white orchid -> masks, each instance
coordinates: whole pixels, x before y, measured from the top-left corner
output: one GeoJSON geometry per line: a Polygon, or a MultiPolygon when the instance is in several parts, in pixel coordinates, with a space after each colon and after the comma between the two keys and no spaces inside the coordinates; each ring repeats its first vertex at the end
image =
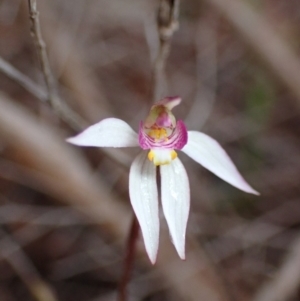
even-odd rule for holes
{"type": "Polygon", "coordinates": [[[81,146],[106,147],[139,147],[144,150],[134,159],[130,169],[129,184],[130,201],[140,225],[145,245],[150,261],[154,264],[157,256],[159,240],[159,200],[156,176],[156,167],[159,166],[161,181],[161,203],[173,243],[181,259],[185,259],[185,237],[190,205],[189,181],[185,168],[177,156],[176,150],[180,150],[222,179],[239,189],[248,193],[259,194],[242,177],[222,147],[212,138],[203,133],[195,131],[187,131],[183,121],[177,121],[171,111],[176,106],[182,101],[179,97],[167,97],[153,105],[145,122],[141,122],[138,135],[125,121],[114,118],[105,119],[96,124],[89,127],[77,136],[67,139],[70,143],[81,146]]]}

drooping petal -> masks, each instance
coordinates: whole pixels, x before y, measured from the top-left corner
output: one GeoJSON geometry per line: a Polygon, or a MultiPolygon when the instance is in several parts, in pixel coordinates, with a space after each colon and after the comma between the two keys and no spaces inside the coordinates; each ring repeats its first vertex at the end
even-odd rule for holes
{"type": "Polygon", "coordinates": [[[172,134],[164,139],[159,139],[153,138],[147,134],[144,130],[143,126],[143,122],[141,122],[139,130],[139,144],[142,149],[166,148],[169,149],[182,149],[187,142],[188,135],[187,132],[186,127],[183,121],[179,120],[177,123],[175,128],[172,134]]]}
{"type": "Polygon", "coordinates": [[[181,259],[185,259],[185,237],[190,205],[190,194],[188,177],[185,169],[180,160],[176,158],[169,164],[160,166],[161,180],[161,194],[162,206],[172,239],[176,249],[181,259]]]}
{"type": "Polygon", "coordinates": [[[67,138],[67,142],[77,145],[83,146],[104,147],[132,147],[139,146],[138,139],[138,135],[134,131],[127,123],[122,120],[115,118],[107,118],[89,127],[85,130],[76,136],[68,139],[67,138]]]}
{"type": "Polygon", "coordinates": [[[129,190],[131,203],[140,225],[144,240],[146,250],[150,259],[153,264],[155,263],[158,249],[159,237],[159,224],[158,201],[158,193],[156,179],[156,168],[153,163],[148,160],[147,156],[147,152],[143,152],[137,156],[133,162],[130,169],[129,184],[129,190]]]}
{"type": "Polygon", "coordinates": [[[155,106],[158,105],[162,105],[169,109],[170,110],[174,109],[173,108],[181,103],[181,98],[177,96],[173,96],[169,97],[166,97],[159,101],[154,104],[155,106]]]}
{"type": "Polygon", "coordinates": [[[225,181],[229,183],[239,189],[249,193],[256,194],[260,194],[252,188],[244,179],[239,172],[225,151],[220,145],[217,141],[205,134],[199,132],[193,131],[188,131],[188,144],[181,150],[197,162],[202,165],[206,168],[225,181]]]}

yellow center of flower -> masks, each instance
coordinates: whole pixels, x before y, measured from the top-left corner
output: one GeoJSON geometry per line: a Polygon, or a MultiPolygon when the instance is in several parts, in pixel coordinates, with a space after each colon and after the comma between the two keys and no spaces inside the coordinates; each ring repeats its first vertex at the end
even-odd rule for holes
{"type": "Polygon", "coordinates": [[[177,154],[174,150],[168,149],[152,149],[154,150],[150,150],[148,154],[148,159],[153,162],[156,166],[163,165],[171,163],[171,161],[177,158],[177,154]]]}
{"type": "Polygon", "coordinates": [[[149,130],[148,135],[151,137],[157,140],[159,140],[163,139],[163,138],[167,140],[168,138],[168,134],[165,128],[153,127],[149,130]]]}

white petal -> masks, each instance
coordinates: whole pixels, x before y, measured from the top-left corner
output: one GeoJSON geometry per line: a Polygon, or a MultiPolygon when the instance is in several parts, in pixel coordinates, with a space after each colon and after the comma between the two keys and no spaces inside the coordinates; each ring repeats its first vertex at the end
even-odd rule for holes
{"type": "Polygon", "coordinates": [[[131,147],[138,146],[138,135],[134,131],[127,123],[122,120],[114,118],[107,118],[89,127],[85,130],[76,136],[71,138],[67,139],[67,142],[77,145],[83,146],[106,147],[131,147]]]}
{"type": "Polygon", "coordinates": [[[188,131],[188,144],[181,150],[197,162],[202,165],[209,170],[222,179],[226,181],[237,188],[249,193],[258,194],[244,179],[240,174],[235,166],[225,151],[216,140],[202,133],[194,131],[188,131]]]}
{"type": "Polygon", "coordinates": [[[161,180],[161,191],[162,205],[164,213],[174,245],[181,259],[185,259],[185,237],[190,205],[190,194],[188,177],[185,169],[180,160],[176,158],[169,164],[160,166],[161,180]]]}
{"type": "Polygon", "coordinates": [[[159,237],[159,224],[158,201],[158,194],[156,178],[156,168],[152,162],[147,159],[147,152],[145,151],[138,155],[133,162],[130,169],[129,184],[129,190],[131,203],[140,225],[144,240],[146,250],[150,259],[153,264],[155,263],[158,249],[159,237]]]}

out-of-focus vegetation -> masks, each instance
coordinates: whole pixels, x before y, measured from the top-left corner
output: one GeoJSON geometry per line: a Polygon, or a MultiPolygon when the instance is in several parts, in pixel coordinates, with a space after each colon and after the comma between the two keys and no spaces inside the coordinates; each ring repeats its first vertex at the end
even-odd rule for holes
{"type": "MultiPolygon", "coordinates": [[[[300,265],[299,229],[300,218],[300,90],[297,65],[300,49],[300,2],[296,0],[223,1],[236,16],[226,12],[218,0],[186,0],[181,3],[179,19],[180,25],[172,40],[170,54],[166,64],[168,95],[180,95],[184,101],[174,111],[178,118],[186,120],[189,129],[204,131],[220,142],[249,183],[262,194],[258,197],[243,193],[230,186],[182,155],[190,180],[191,190],[191,210],[187,233],[187,260],[181,263],[169,241],[166,225],[162,218],[161,238],[157,264],[152,267],[146,257],[141,237],[137,246],[138,251],[129,286],[130,300],[279,301],[299,301],[300,265]],[[252,17],[237,21],[233,17],[247,15],[249,9],[263,21],[261,29],[252,17]],[[274,52],[266,53],[268,43],[274,45],[274,52]],[[274,42],[269,30],[280,40],[274,42]],[[266,32],[263,40],[259,39],[261,32],[266,32]],[[278,50],[283,45],[288,51],[278,50]]],[[[116,300],[116,293],[123,266],[123,257],[132,214],[128,193],[128,169],[137,150],[113,150],[79,149],[66,144],[64,139],[80,130],[62,120],[54,109],[8,76],[8,71],[0,71],[0,301],[29,300],[93,301],[116,300]]],[[[37,0],[42,32],[57,86],[59,97],[81,117],[87,126],[106,117],[115,117],[125,120],[136,129],[151,105],[152,70],[158,47],[156,16],[159,1],[133,0],[124,1],[110,0],[37,0]]],[[[46,90],[34,41],[31,36],[28,3],[24,0],[0,0],[0,57],[36,83],[44,94],[46,90]]]]}

